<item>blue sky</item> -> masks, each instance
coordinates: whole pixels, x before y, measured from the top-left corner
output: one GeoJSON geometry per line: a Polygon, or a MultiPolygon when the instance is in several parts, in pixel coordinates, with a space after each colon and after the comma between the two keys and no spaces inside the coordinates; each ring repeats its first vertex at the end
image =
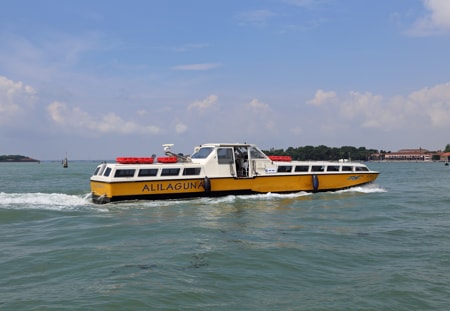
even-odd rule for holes
{"type": "Polygon", "coordinates": [[[200,0],[152,0],[104,1],[15,0],[2,3],[0,13],[0,154],[22,154],[43,160],[63,158],[66,151],[71,159],[112,159],[118,156],[143,156],[162,153],[162,143],[173,143],[175,152],[190,153],[195,145],[210,142],[240,142],[257,143],[262,149],[295,147],[308,145],[353,146],[395,151],[404,148],[444,149],[450,139],[450,0],[232,0],[222,1],[200,0]]]}

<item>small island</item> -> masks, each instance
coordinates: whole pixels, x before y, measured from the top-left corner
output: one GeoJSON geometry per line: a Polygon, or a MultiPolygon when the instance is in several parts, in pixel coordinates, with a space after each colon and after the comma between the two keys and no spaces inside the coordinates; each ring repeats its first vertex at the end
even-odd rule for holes
{"type": "Polygon", "coordinates": [[[20,155],[0,155],[0,163],[4,163],[4,162],[9,163],[13,163],[20,162],[18,163],[27,162],[31,162],[40,163],[40,161],[32,158],[20,155]]]}

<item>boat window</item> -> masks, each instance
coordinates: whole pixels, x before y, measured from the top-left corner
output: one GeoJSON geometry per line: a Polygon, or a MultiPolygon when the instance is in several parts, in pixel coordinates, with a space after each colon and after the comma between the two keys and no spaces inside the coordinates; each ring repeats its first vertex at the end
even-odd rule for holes
{"type": "Polygon", "coordinates": [[[109,167],[107,167],[103,175],[104,176],[108,177],[109,176],[111,172],[111,168],[109,167]]]}
{"type": "Polygon", "coordinates": [[[342,169],[340,170],[345,171],[351,171],[349,172],[353,171],[353,170],[352,166],[342,166],[342,169]]]}
{"type": "Polygon", "coordinates": [[[163,170],[162,168],[161,176],[178,176],[180,171],[180,168],[164,168],[163,170]]]}
{"type": "Polygon", "coordinates": [[[254,147],[250,147],[250,154],[252,159],[264,159],[265,157],[265,156],[261,151],[254,147]]]}
{"type": "Polygon", "coordinates": [[[291,172],[292,168],[292,166],[278,166],[277,172],[280,173],[284,173],[291,172]]]}
{"type": "Polygon", "coordinates": [[[319,166],[313,165],[311,169],[312,172],[323,172],[324,170],[324,166],[319,166]]]}
{"type": "Polygon", "coordinates": [[[368,168],[363,166],[356,166],[355,169],[357,171],[368,171],[368,168]]]}
{"type": "Polygon", "coordinates": [[[193,168],[184,168],[183,173],[184,176],[191,175],[199,175],[201,170],[201,168],[197,167],[193,168]]]}
{"type": "Polygon", "coordinates": [[[305,165],[300,165],[302,166],[296,166],[295,168],[295,172],[308,172],[309,170],[309,166],[305,165]]]}
{"type": "Polygon", "coordinates": [[[101,166],[97,166],[97,167],[94,172],[93,175],[97,175],[100,170],[101,166]]]}
{"type": "Polygon", "coordinates": [[[233,163],[233,153],[231,148],[218,148],[217,151],[218,159],[218,163],[221,164],[229,164],[233,163]]]}
{"type": "Polygon", "coordinates": [[[107,167],[105,163],[104,163],[100,165],[99,165],[96,170],[94,174],[95,175],[102,176],[106,167],[107,167]]]}
{"type": "Polygon", "coordinates": [[[135,173],[135,169],[117,169],[115,172],[114,178],[115,177],[120,177],[118,178],[125,177],[133,177],[135,173]]]}
{"type": "Polygon", "coordinates": [[[207,158],[212,151],[213,149],[213,147],[204,147],[202,148],[201,148],[190,157],[193,159],[203,159],[207,158]]]}
{"type": "Polygon", "coordinates": [[[339,171],[339,166],[335,166],[333,165],[331,166],[327,166],[327,171],[339,171]]]}
{"type": "Polygon", "coordinates": [[[158,169],[140,169],[138,175],[139,177],[156,176],[158,171],[158,169]]]}

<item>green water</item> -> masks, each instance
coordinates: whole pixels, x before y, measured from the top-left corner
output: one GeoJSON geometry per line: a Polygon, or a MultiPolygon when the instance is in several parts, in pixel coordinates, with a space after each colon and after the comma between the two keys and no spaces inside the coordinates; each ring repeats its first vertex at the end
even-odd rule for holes
{"type": "Polygon", "coordinates": [[[72,161],[65,170],[60,163],[47,162],[39,164],[0,164],[0,310],[447,310],[450,303],[450,194],[447,180],[450,175],[450,168],[440,163],[369,163],[370,167],[380,171],[381,175],[375,184],[357,189],[333,193],[282,195],[231,196],[222,198],[167,201],[127,202],[97,206],[89,201],[89,177],[97,163],[72,161]]]}

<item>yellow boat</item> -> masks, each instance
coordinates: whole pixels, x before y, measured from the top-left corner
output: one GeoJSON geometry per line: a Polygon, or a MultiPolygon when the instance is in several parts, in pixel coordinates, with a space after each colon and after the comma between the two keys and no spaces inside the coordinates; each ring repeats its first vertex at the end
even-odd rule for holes
{"type": "Polygon", "coordinates": [[[169,199],[208,196],[241,195],[246,194],[269,193],[318,192],[339,190],[371,183],[377,178],[379,172],[370,170],[366,165],[356,162],[341,161],[337,162],[327,161],[292,161],[289,156],[267,156],[255,144],[227,143],[212,143],[201,145],[195,148],[192,156],[183,156],[172,153],[170,144],[164,145],[165,157],[137,158],[117,158],[115,163],[103,163],[98,165],[90,180],[92,199],[94,203],[105,203],[124,200],[146,200],[169,199]]]}

